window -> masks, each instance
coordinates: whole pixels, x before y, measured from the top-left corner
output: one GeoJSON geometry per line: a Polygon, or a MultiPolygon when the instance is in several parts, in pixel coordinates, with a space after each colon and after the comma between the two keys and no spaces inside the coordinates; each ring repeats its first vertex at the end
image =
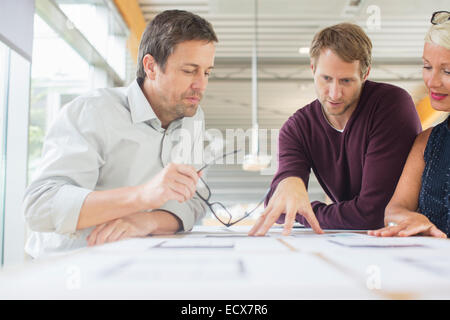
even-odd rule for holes
{"type": "Polygon", "coordinates": [[[96,85],[91,78],[93,68],[86,61],[79,56],[77,52],[73,49],[64,41],[37,15],[35,15],[34,30],[33,58],[32,71],[31,75],[32,79],[30,109],[28,179],[30,181],[40,158],[44,137],[48,129],[62,106],[77,96],[88,91],[96,85]]]}
{"type": "MultiPolygon", "coordinates": [[[[70,37],[63,38],[50,27],[37,13],[34,18],[33,62],[31,76],[31,92],[29,138],[28,169],[28,181],[31,181],[40,159],[44,138],[50,126],[61,108],[76,97],[95,88],[113,86],[118,84],[116,79],[110,79],[110,72],[87,61],[88,57],[79,55],[77,45],[82,46],[87,44],[70,43],[65,41],[70,37]]],[[[64,14],[57,19],[66,18],[67,32],[78,30],[105,62],[120,78],[125,79],[126,69],[126,39],[128,31],[121,19],[106,2],[96,1],[79,3],[55,2],[64,14]]]]}
{"type": "Polygon", "coordinates": [[[1,154],[0,169],[0,243],[1,265],[9,265],[23,261],[24,227],[23,218],[17,213],[21,211],[21,206],[26,180],[27,134],[30,81],[30,61],[12,48],[0,42],[0,150],[1,154]]]}
{"type": "Polygon", "coordinates": [[[121,19],[114,14],[113,7],[108,7],[107,2],[97,1],[90,3],[79,3],[57,0],[59,7],[75,26],[80,31],[121,78],[125,80],[126,72],[126,42],[128,31],[121,19]]]}
{"type": "Polygon", "coordinates": [[[3,245],[4,223],[4,216],[5,174],[5,127],[6,120],[7,102],[6,98],[7,96],[9,69],[9,49],[0,41],[0,153],[1,157],[0,166],[0,265],[4,264],[3,263],[3,245]]]}

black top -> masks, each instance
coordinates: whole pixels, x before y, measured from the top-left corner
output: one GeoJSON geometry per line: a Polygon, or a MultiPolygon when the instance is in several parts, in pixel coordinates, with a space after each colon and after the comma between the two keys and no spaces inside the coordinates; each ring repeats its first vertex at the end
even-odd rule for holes
{"type": "Polygon", "coordinates": [[[440,230],[450,236],[450,204],[449,206],[450,198],[449,190],[450,178],[450,130],[448,126],[450,116],[445,121],[433,128],[428,140],[424,155],[425,166],[422,177],[422,183],[419,198],[419,207],[418,211],[426,216],[440,230]]]}

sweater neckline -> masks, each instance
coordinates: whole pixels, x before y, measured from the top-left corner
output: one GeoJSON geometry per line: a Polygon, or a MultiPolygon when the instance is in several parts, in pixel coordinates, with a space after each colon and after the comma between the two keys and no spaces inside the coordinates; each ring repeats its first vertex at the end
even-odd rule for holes
{"type": "MultiPolygon", "coordinates": [[[[340,133],[342,133],[344,132],[346,127],[347,127],[348,121],[351,119],[349,119],[343,129],[340,130],[333,126],[326,116],[324,111],[323,108],[322,104],[319,101],[320,105],[320,108],[323,116],[325,120],[331,128],[340,133]]],[[[353,116],[353,113],[352,114],[353,116]]]]}

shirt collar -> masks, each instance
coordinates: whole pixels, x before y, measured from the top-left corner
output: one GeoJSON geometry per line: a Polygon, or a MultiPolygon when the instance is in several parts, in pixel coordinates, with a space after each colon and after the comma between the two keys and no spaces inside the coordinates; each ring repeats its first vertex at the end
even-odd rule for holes
{"type": "Polygon", "coordinates": [[[142,91],[136,79],[128,86],[127,91],[127,96],[133,123],[145,122],[153,119],[157,119],[159,121],[150,104],[145,96],[142,91]]]}
{"type": "MultiPolygon", "coordinates": [[[[164,131],[161,126],[161,122],[154,112],[153,109],[144,94],[136,79],[127,87],[127,96],[133,123],[137,123],[144,122],[151,125],[154,128],[159,131],[164,131]]],[[[188,121],[186,117],[175,120],[169,126],[171,130],[179,127],[184,125],[188,121]]],[[[199,113],[198,108],[194,117],[199,113]]]]}

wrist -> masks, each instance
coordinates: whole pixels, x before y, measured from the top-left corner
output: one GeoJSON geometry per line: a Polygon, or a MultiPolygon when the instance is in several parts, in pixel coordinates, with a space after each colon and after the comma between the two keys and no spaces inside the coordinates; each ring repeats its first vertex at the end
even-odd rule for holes
{"type": "Polygon", "coordinates": [[[155,208],[151,206],[152,205],[148,203],[145,191],[145,189],[142,184],[134,187],[132,187],[130,196],[130,200],[135,206],[136,211],[142,211],[151,209],[155,209],[155,208]]]}
{"type": "Polygon", "coordinates": [[[292,183],[304,185],[303,180],[300,178],[295,176],[292,176],[285,178],[278,184],[281,185],[292,183]]]}
{"type": "Polygon", "coordinates": [[[412,211],[400,206],[396,206],[392,205],[393,206],[388,206],[385,211],[385,225],[388,225],[388,223],[394,223],[398,224],[409,220],[414,220],[419,219],[424,220],[429,222],[428,218],[424,215],[420,213],[412,211]]]}
{"type": "Polygon", "coordinates": [[[306,199],[309,203],[309,199],[305,184],[304,183],[302,179],[298,177],[289,177],[284,179],[279,183],[277,187],[276,192],[286,194],[291,194],[299,196],[306,199]]]}

